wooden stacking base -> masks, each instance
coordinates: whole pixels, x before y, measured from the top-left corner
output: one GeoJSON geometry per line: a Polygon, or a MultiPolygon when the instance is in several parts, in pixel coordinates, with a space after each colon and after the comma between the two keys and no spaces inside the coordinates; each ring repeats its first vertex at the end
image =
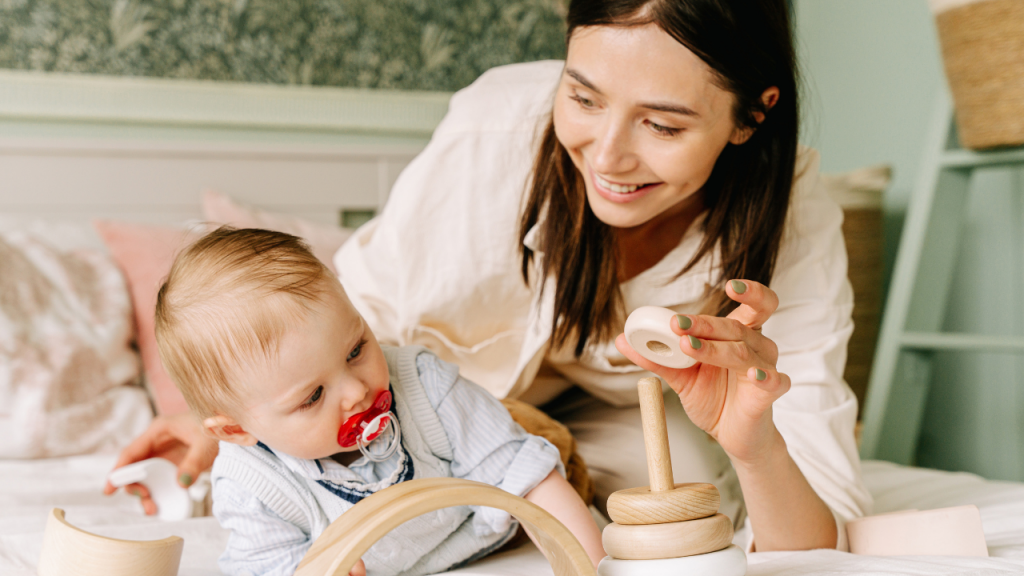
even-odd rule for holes
{"type": "Polygon", "coordinates": [[[621,525],[613,522],[604,528],[602,539],[605,550],[611,557],[626,560],[639,560],[675,558],[704,554],[722,549],[730,545],[733,535],[733,527],[729,518],[720,513],[708,517],[690,521],[644,525],[621,525]]]}
{"type": "Polygon", "coordinates": [[[47,521],[37,574],[41,576],[173,576],[177,575],[184,543],[182,538],[175,536],[153,541],[132,541],[109,538],[86,532],[66,522],[63,509],[53,508],[47,521]]]}
{"type": "Polygon", "coordinates": [[[625,525],[657,524],[693,520],[710,516],[718,512],[720,504],[720,493],[713,484],[705,483],[674,484],[674,488],[664,491],[652,491],[648,486],[617,491],[610,496],[607,503],[608,514],[615,523],[625,525]]]}
{"type": "Polygon", "coordinates": [[[644,560],[623,560],[607,557],[602,560],[597,570],[599,576],[742,576],[746,574],[747,563],[745,553],[735,545],[731,545],[724,549],[706,554],[679,558],[644,560]]]}

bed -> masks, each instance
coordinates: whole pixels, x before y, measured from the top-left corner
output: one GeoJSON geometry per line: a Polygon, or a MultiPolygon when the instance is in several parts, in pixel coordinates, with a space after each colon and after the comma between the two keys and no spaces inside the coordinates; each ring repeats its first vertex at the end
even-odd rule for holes
{"type": "MultiPolygon", "coordinates": [[[[120,446],[148,424],[148,402],[165,409],[159,391],[136,384],[142,373],[149,375],[144,344],[132,350],[133,312],[129,289],[140,282],[91,224],[96,217],[146,230],[158,225],[186,234],[212,220],[298,227],[303,234],[323,234],[324,250],[346,238],[341,225],[354,227],[380,209],[396,176],[424,144],[446,109],[448,94],[215,85],[198,82],[63,76],[0,72],[0,238],[7,246],[35,246],[28,256],[46,264],[50,280],[65,278],[72,287],[83,257],[93,273],[93,293],[68,299],[66,309],[74,311],[97,299],[95,287],[106,287],[106,323],[102,332],[76,323],[79,340],[94,345],[101,336],[112,359],[102,372],[111,384],[94,395],[60,389],[53,393],[65,400],[78,398],[88,410],[54,404],[10,389],[10,372],[0,371],[0,429],[0,554],[0,575],[35,575],[47,513],[54,507],[64,508],[69,523],[105,536],[130,539],[156,539],[174,534],[185,538],[182,575],[218,574],[216,562],[227,536],[211,516],[167,523],[142,515],[136,499],[122,493],[108,498],[99,492],[120,446]],[[48,410],[44,425],[20,445],[26,410],[48,410]],[[119,416],[114,426],[83,432],[82,414],[119,416]],[[69,414],[80,418],[78,428],[62,426],[69,414]],[[116,275],[118,270],[129,278],[127,287],[116,275]]],[[[749,556],[749,575],[923,574],[1024,575],[1024,484],[987,481],[976,476],[865,462],[863,472],[875,500],[875,513],[974,504],[980,508],[990,557],[870,557],[825,550],[790,553],[755,553],[749,556]]],[[[544,557],[530,544],[457,570],[463,575],[551,575],[544,557]]],[[[8,345],[15,332],[11,311],[0,307],[0,344],[8,345]]],[[[0,286],[14,274],[0,258],[0,286]]],[[[40,334],[53,336],[54,324],[49,318],[40,334]]]]}

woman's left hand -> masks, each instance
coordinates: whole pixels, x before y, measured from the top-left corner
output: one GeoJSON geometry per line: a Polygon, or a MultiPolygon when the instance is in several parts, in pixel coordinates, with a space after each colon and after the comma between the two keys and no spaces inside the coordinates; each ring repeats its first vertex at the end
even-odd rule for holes
{"type": "Polygon", "coordinates": [[[680,350],[698,361],[696,365],[685,369],[668,368],[648,361],[631,348],[622,334],[616,340],[616,347],[633,362],[663,378],[679,396],[686,413],[695,424],[715,438],[734,461],[753,463],[767,456],[780,438],[772,419],[772,404],[790,388],[790,377],[775,370],[779,352],[776,344],[761,333],[761,328],[778,306],[778,296],[766,286],[749,280],[734,280],[726,283],[728,297],[741,304],[725,318],[703,315],[683,315],[674,317],[671,321],[673,331],[680,336],[680,350]]]}

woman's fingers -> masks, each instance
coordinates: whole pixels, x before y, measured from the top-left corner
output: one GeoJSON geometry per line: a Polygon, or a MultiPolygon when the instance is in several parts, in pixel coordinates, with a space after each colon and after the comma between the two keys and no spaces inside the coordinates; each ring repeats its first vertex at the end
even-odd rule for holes
{"type": "Polygon", "coordinates": [[[745,342],[709,340],[702,339],[692,335],[685,335],[680,340],[680,349],[685,353],[699,362],[724,368],[745,374],[752,368],[758,369],[766,373],[775,371],[774,362],[770,363],[745,342]]]}
{"type": "MultiPolygon", "coordinates": [[[[163,434],[163,430],[159,423],[159,418],[153,421],[148,429],[125,447],[120,453],[114,465],[114,469],[136,462],[147,459],[154,456],[157,451],[158,440],[163,434]]],[[[108,481],[105,485],[103,492],[108,495],[112,494],[117,490],[108,481]]]]}
{"type": "Polygon", "coordinates": [[[791,380],[785,373],[781,373],[774,370],[766,370],[754,367],[750,367],[746,374],[748,379],[753,382],[761,389],[771,395],[773,399],[776,399],[788,391],[791,385],[791,380]]]}
{"type": "Polygon", "coordinates": [[[350,571],[348,576],[366,576],[366,571],[364,562],[361,558],[353,567],[350,571]]]}
{"type": "Polygon", "coordinates": [[[156,515],[158,512],[158,508],[147,487],[141,484],[136,483],[127,485],[124,488],[127,493],[134,496],[139,497],[145,513],[147,515],[156,515]]]}
{"type": "Polygon", "coordinates": [[[749,280],[731,280],[726,283],[726,293],[729,298],[741,304],[727,316],[738,321],[752,329],[759,330],[778,307],[779,303],[777,295],[769,288],[760,283],[749,280]]]}
{"type": "Polygon", "coordinates": [[[756,354],[772,365],[778,360],[778,349],[773,341],[763,336],[760,332],[749,327],[736,319],[701,315],[679,315],[672,323],[672,328],[675,333],[681,336],[693,336],[702,340],[729,341],[746,343],[756,354]]]}
{"type": "Polygon", "coordinates": [[[216,440],[201,434],[189,445],[186,453],[177,469],[179,486],[189,487],[195,480],[201,472],[211,468],[218,453],[218,444],[216,440]]]}

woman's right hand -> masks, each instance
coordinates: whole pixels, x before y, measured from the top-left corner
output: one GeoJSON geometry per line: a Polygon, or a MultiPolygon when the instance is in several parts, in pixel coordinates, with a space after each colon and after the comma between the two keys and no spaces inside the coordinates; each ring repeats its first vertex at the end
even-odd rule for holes
{"type": "MultiPolygon", "coordinates": [[[[139,461],[155,457],[165,458],[177,465],[178,484],[186,488],[192,484],[200,473],[210,468],[218,452],[218,441],[207,435],[199,422],[188,413],[171,416],[157,416],[147,430],[122,450],[115,464],[115,469],[139,461]]],[[[154,516],[157,512],[157,506],[150,496],[148,489],[143,484],[132,484],[125,486],[126,492],[140,497],[146,514],[154,516]]],[[[113,494],[117,489],[107,481],[103,492],[108,495],[113,494]]]]}

